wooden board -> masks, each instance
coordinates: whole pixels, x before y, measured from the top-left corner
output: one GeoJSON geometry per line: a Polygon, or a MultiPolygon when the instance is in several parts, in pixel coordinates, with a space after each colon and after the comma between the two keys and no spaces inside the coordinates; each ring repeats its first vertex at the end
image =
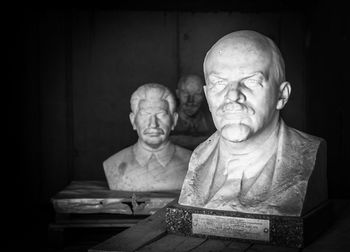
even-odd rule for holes
{"type": "Polygon", "coordinates": [[[218,251],[248,251],[263,252],[267,251],[272,252],[276,251],[287,252],[306,251],[310,252],[323,251],[347,251],[350,246],[350,200],[332,200],[334,221],[330,228],[319,237],[312,243],[301,250],[296,248],[292,248],[251,243],[191,237],[172,234],[167,234],[166,229],[165,218],[166,208],[163,208],[153,215],[141,221],[137,224],[90,249],[89,252],[134,251],[153,251],[157,252],[166,251],[189,251],[193,252],[218,251]]]}
{"type": "Polygon", "coordinates": [[[141,221],[136,225],[113,237],[105,241],[90,249],[89,248],[89,252],[117,251],[134,251],[166,235],[165,217],[165,213],[166,209],[163,208],[153,215],[141,221]]]}
{"type": "Polygon", "coordinates": [[[142,247],[143,248],[137,250],[141,252],[152,251],[167,251],[170,247],[172,251],[177,251],[181,252],[182,251],[187,251],[195,248],[202,244],[205,240],[206,239],[199,238],[187,237],[169,234],[153,242],[152,243],[142,247]]]}
{"type": "Polygon", "coordinates": [[[158,209],[163,208],[166,204],[170,202],[179,195],[180,191],[148,192],[137,192],[117,191],[109,190],[107,183],[104,181],[72,181],[68,186],[54,196],[51,200],[56,213],[77,213],[81,214],[102,213],[144,215],[149,215],[155,213],[158,209]]]}

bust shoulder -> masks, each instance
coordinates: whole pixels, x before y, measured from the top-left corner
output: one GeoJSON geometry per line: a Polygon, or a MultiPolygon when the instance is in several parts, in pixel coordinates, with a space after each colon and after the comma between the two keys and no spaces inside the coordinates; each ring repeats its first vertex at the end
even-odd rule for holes
{"type": "MultiPolygon", "coordinates": [[[[326,141],[319,137],[309,134],[288,126],[284,125],[282,128],[282,136],[283,144],[286,154],[290,156],[291,153],[295,153],[296,159],[300,159],[300,155],[307,159],[313,159],[315,158],[320,146],[322,145],[322,147],[326,146],[326,141]]],[[[284,157],[287,158],[287,156],[284,157]]]]}
{"type": "Polygon", "coordinates": [[[317,136],[312,135],[302,131],[296,129],[288,126],[285,126],[286,130],[286,134],[290,140],[295,141],[309,143],[318,143],[318,144],[323,141],[325,141],[325,140],[317,136]]]}
{"type": "Polygon", "coordinates": [[[195,149],[192,154],[190,163],[191,162],[196,162],[200,160],[203,160],[209,157],[215,150],[218,143],[220,137],[220,133],[217,131],[210,136],[210,137],[200,144],[195,149]]]}
{"type": "Polygon", "coordinates": [[[185,161],[187,161],[188,162],[191,156],[192,152],[192,151],[189,150],[178,145],[175,145],[174,143],[175,149],[175,154],[178,158],[179,157],[185,161]]]}
{"type": "Polygon", "coordinates": [[[115,167],[119,167],[120,164],[124,162],[129,163],[132,159],[133,161],[133,145],[123,149],[120,151],[114,154],[104,161],[103,164],[105,170],[114,169],[115,167]]]}

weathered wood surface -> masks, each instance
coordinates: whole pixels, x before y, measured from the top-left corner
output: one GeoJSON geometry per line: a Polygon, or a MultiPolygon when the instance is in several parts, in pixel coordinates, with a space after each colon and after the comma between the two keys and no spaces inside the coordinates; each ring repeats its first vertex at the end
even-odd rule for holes
{"type": "Polygon", "coordinates": [[[51,200],[56,213],[79,213],[83,214],[88,213],[105,213],[120,214],[149,215],[154,213],[159,209],[163,207],[179,195],[180,191],[152,192],[135,192],[117,191],[109,190],[107,183],[104,181],[72,181],[68,186],[54,196],[51,200]]]}
{"type": "Polygon", "coordinates": [[[344,251],[349,251],[350,245],[350,200],[332,200],[333,204],[333,212],[334,220],[328,230],[323,233],[312,243],[302,249],[264,245],[260,244],[220,240],[190,237],[181,236],[172,234],[167,234],[165,222],[165,207],[153,215],[141,221],[134,226],[118,234],[90,249],[89,252],[122,251],[192,251],[200,252],[205,251],[252,251],[287,252],[301,251],[312,252],[319,251],[323,252],[344,251]]]}
{"type": "Polygon", "coordinates": [[[136,225],[113,237],[99,244],[95,247],[89,250],[89,252],[115,251],[134,251],[141,248],[143,246],[149,244],[154,241],[157,240],[166,234],[165,216],[166,208],[161,209],[153,215],[141,221],[136,225]]]}
{"type": "Polygon", "coordinates": [[[101,227],[130,227],[136,224],[141,220],[146,218],[150,215],[134,215],[112,214],[103,214],[97,215],[93,214],[75,215],[74,216],[67,214],[68,215],[58,218],[56,217],[55,222],[50,224],[50,227],[54,228],[55,227],[67,228],[82,227],[96,228],[101,227]]]}

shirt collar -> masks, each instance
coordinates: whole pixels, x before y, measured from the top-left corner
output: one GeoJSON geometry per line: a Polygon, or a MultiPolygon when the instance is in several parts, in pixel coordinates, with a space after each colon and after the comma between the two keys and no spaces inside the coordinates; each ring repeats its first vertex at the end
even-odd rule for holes
{"type": "Polygon", "coordinates": [[[152,156],[153,155],[154,155],[159,163],[165,168],[172,158],[175,152],[175,148],[174,144],[169,141],[168,142],[161,150],[153,151],[151,151],[143,147],[143,145],[138,141],[133,147],[134,156],[138,163],[142,166],[146,166],[150,160],[152,156]]]}

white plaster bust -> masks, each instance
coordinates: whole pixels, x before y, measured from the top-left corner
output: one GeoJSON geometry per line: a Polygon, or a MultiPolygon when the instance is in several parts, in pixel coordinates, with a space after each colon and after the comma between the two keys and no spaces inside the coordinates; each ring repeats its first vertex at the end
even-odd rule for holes
{"type": "Polygon", "coordinates": [[[179,101],[179,105],[177,111],[179,115],[179,118],[175,128],[171,136],[172,141],[184,147],[192,150],[209,137],[215,130],[211,117],[203,109],[202,105],[204,98],[203,86],[204,82],[200,76],[192,74],[184,75],[179,79],[176,94],[179,101]]]}
{"type": "Polygon", "coordinates": [[[114,190],[129,191],[157,191],[180,190],[186,173],[191,151],[173,144],[168,138],[170,131],[174,129],[177,121],[178,115],[176,111],[176,103],[174,98],[170,91],[164,86],[159,84],[150,83],[141,86],[133,93],[130,101],[131,105],[130,121],[134,130],[136,130],[139,137],[137,143],[124,149],[107,159],[103,164],[106,177],[110,189],[114,190]]]}
{"type": "Polygon", "coordinates": [[[217,131],[207,140],[197,147],[192,154],[187,175],[184,182],[179,200],[181,205],[220,210],[237,211],[251,213],[298,216],[312,209],[327,198],[326,163],[326,153],[325,142],[320,138],[309,135],[287,126],[280,117],[280,111],[286,104],[291,93],[291,84],[285,80],[284,61],[279,50],[272,40],[257,32],[244,30],[231,33],[225,36],[215,43],[206,55],[203,66],[206,84],[204,90],[217,131]]]}

